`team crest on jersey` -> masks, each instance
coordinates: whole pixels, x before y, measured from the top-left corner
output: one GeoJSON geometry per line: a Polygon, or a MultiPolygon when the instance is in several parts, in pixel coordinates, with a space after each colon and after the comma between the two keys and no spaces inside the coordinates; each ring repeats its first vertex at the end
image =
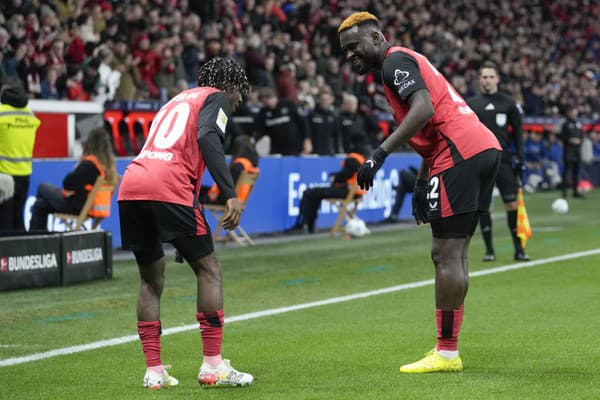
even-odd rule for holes
{"type": "Polygon", "coordinates": [[[225,133],[226,127],[228,120],[228,118],[226,114],[222,108],[219,108],[216,123],[223,133],[225,133]]]}
{"type": "Polygon", "coordinates": [[[409,78],[410,74],[409,72],[396,69],[394,72],[394,83],[397,87],[398,86],[409,78]]]}
{"type": "Polygon", "coordinates": [[[504,113],[499,113],[497,114],[496,115],[496,124],[500,127],[502,127],[506,125],[507,119],[507,115],[504,113]]]}

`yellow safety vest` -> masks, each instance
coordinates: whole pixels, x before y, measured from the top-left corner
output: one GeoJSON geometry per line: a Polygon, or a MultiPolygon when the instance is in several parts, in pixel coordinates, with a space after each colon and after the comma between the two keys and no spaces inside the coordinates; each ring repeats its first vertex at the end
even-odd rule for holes
{"type": "Polygon", "coordinates": [[[40,120],[27,107],[19,108],[14,107],[7,104],[0,104],[0,172],[14,176],[24,176],[31,175],[32,171],[32,159],[36,132],[40,124],[40,120]]]}

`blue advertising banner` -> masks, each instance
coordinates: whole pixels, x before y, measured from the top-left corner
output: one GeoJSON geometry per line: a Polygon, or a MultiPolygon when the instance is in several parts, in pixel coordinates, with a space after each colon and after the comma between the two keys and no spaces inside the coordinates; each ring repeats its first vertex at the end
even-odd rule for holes
{"type": "MultiPolygon", "coordinates": [[[[259,161],[260,175],[248,202],[242,218],[242,225],[249,234],[280,232],[294,225],[299,211],[299,204],[304,190],[309,187],[318,186],[327,186],[329,182],[329,174],[340,170],[344,156],[330,157],[264,157],[259,161]]],[[[400,170],[411,165],[418,167],[420,163],[420,157],[412,153],[407,154],[393,154],[388,157],[383,167],[377,174],[374,187],[364,196],[357,215],[366,222],[377,222],[388,216],[395,199],[395,187],[398,183],[400,170]]],[[[24,218],[28,228],[37,187],[41,182],[49,182],[61,187],[63,178],[76,165],[76,160],[71,159],[67,160],[34,160],[30,184],[30,193],[26,204],[24,218]]],[[[112,199],[111,216],[101,223],[101,228],[113,233],[113,247],[120,248],[121,242],[116,194],[112,199]]],[[[323,201],[317,221],[316,228],[325,228],[333,225],[338,212],[328,203],[323,201]]],[[[64,224],[50,216],[47,229],[58,232],[66,230],[64,224]]],[[[122,158],[117,160],[117,170],[122,175],[132,158],[122,158]]],[[[410,202],[407,198],[398,217],[403,218],[410,218],[410,202]]],[[[212,180],[207,172],[203,184],[212,186],[212,180]]],[[[207,218],[213,227],[217,222],[207,213],[207,218]]]]}

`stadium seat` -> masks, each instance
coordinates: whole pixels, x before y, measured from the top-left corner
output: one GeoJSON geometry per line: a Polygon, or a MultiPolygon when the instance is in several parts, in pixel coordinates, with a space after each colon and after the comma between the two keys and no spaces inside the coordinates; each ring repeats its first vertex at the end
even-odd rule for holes
{"type": "MultiPolygon", "coordinates": [[[[236,228],[221,235],[223,229],[221,221],[222,221],[226,209],[226,205],[221,205],[209,203],[203,204],[204,209],[210,212],[218,222],[213,234],[213,241],[225,244],[232,240],[241,246],[250,246],[254,245],[254,242],[242,227],[241,224],[236,228]]],[[[242,171],[236,183],[236,192],[239,192],[240,187],[243,185],[248,185],[249,189],[247,197],[243,204],[245,206],[248,198],[255,184],[259,174],[242,171]]]]}
{"type": "Polygon", "coordinates": [[[363,195],[355,193],[360,190],[358,185],[350,185],[347,196],[343,198],[325,198],[324,200],[328,201],[338,209],[338,214],[335,222],[330,231],[331,235],[334,237],[347,221],[354,218],[363,195]]]}
{"type": "Polygon", "coordinates": [[[142,148],[144,142],[148,135],[150,126],[154,117],[155,113],[151,112],[137,111],[132,111],[125,116],[124,120],[127,126],[128,134],[134,151],[137,155],[142,148]],[[143,139],[141,141],[136,134],[135,128],[135,124],[139,124],[141,126],[143,139]]]}
{"type": "Polygon", "coordinates": [[[110,127],[110,131],[113,139],[113,144],[117,155],[126,157],[127,153],[124,147],[119,127],[124,118],[124,112],[117,110],[106,110],[104,113],[104,120],[108,123],[110,127]]]}
{"type": "Polygon", "coordinates": [[[57,213],[53,213],[53,217],[64,222],[67,231],[73,231],[86,230],[85,223],[88,219],[94,219],[91,229],[97,229],[102,220],[108,217],[108,216],[100,218],[90,216],[89,213],[96,195],[101,192],[111,192],[111,199],[120,178],[119,176],[115,183],[108,183],[102,176],[98,176],[92,189],[88,194],[86,201],[79,214],[57,213]]]}

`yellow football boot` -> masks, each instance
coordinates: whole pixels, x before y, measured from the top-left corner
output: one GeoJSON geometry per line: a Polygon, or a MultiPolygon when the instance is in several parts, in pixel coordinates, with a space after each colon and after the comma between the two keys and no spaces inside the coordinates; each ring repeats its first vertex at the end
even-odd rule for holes
{"type": "Polygon", "coordinates": [[[434,350],[432,350],[426,354],[424,358],[416,362],[401,366],[400,372],[405,373],[420,373],[443,372],[459,372],[463,370],[463,365],[459,356],[451,360],[440,355],[434,350]]]}

